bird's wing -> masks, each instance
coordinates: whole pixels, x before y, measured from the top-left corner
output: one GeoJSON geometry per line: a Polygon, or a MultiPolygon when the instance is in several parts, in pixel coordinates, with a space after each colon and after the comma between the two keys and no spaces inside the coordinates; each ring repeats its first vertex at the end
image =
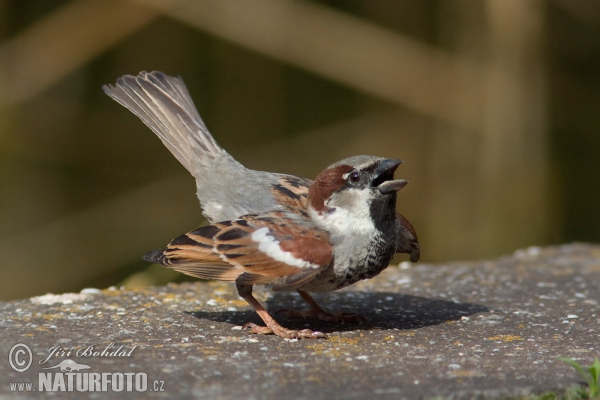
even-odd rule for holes
{"type": "Polygon", "coordinates": [[[261,284],[273,284],[275,290],[292,290],[302,286],[310,281],[333,262],[333,251],[328,233],[315,227],[311,222],[295,214],[284,212],[271,212],[257,215],[247,215],[234,220],[216,223],[196,229],[173,240],[165,249],[152,251],[143,256],[146,260],[158,263],[198,278],[235,282],[242,285],[261,284]]]}
{"type": "Polygon", "coordinates": [[[410,261],[417,262],[420,257],[420,246],[416,232],[411,223],[401,214],[397,213],[396,216],[397,229],[399,234],[397,244],[397,252],[410,254],[410,261]]]}

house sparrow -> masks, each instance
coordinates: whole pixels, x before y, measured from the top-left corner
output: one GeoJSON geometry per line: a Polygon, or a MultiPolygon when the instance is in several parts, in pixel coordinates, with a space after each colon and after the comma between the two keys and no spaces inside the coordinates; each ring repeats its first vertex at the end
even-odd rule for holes
{"type": "Polygon", "coordinates": [[[316,317],[330,321],[357,320],[355,315],[337,315],[324,311],[308,293],[338,290],[360,280],[374,277],[387,267],[396,252],[408,253],[412,262],[419,260],[420,249],[416,233],[408,220],[395,211],[397,193],[408,181],[393,179],[394,172],[403,161],[365,155],[350,157],[331,165],[318,175],[314,181],[289,175],[257,171],[245,168],[216,143],[201,119],[182,79],[156,72],[141,72],[137,77],[128,75],[118,79],[115,86],[106,85],[102,88],[108,95],[139,117],[162,141],[169,150],[196,179],[198,196],[205,216],[210,223],[175,239],[164,249],[149,251],[143,258],[195,277],[235,283],[239,295],[251,305],[267,326],[246,323],[253,333],[268,334],[272,333],[285,338],[324,338],[324,333],[308,329],[292,330],[280,326],[252,295],[253,284],[266,284],[276,291],[297,291],[310,307],[305,312],[289,311],[288,316],[316,317]]]}

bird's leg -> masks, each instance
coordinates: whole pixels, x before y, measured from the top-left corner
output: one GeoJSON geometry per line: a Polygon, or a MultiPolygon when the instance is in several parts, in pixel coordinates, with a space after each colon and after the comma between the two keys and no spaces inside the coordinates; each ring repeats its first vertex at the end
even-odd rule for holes
{"type": "Polygon", "coordinates": [[[273,334],[285,338],[310,338],[312,339],[325,337],[324,333],[308,329],[300,330],[293,330],[285,328],[278,324],[254,297],[252,294],[252,285],[243,285],[235,284],[239,295],[254,309],[267,326],[260,326],[250,322],[246,323],[243,327],[250,327],[252,332],[258,334],[273,334]]]}
{"type": "Polygon", "coordinates": [[[284,313],[289,318],[317,318],[324,321],[332,322],[355,323],[360,323],[366,321],[362,316],[352,313],[345,313],[337,314],[329,312],[320,307],[314,299],[308,292],[297,290],[298,293],[309,306],[309,309],[300,311],[296,310],[278,310],[277,313],[284,313]]]}

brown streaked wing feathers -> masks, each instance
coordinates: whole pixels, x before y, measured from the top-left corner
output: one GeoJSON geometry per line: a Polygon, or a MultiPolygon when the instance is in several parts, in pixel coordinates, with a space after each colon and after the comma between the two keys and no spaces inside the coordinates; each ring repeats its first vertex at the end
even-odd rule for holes
{"type": "Polygon", "coordinates": [[[244,272],[230,265],[210,264],[200,264],[196,263],[194,264],[175,264],[169,267],[174,270],[185,274],[186,275],[202,279],[213,280],[217,280],[227,282],[235,282],[238,277],[244,272]]]}
{"type": "Polygon", "coordinates": [[[233,221],[226,221],[199,228],[175,239],[161,252],[155,251],[151,260],[188,275],[204,279],[213,279],[244,284],[262,284],[275,283],[280,290],[291,290],[308,282],[333,262],[333,251],[327,233],[313,226],[310,222],[295,215],[282,212],[273,212],[260,215],[248,215],[233,221]],[[303,267],[293,266],[281,261],[277,261],[259,249],[259,244],[252,240],[252,233],[264,227],[269,229],[268,234],[277,241],[282,251],[288,252],[297,259],[306,261],[316,266],[303,267]]]}
{"type": "Polygon", "coordinates": [[[312,181],[307,179],[290,176],[285,176],[280,178],[278,183],[272,186],[271,192],[279,204],[283,205],[290,211],[308,218],[308,215],[306,211],[308,204],[308,192],[312,181]]]}
{"type": "Polygon", "coordinates": [[[398,222],[399,230],[399,239],[397,245],[397,253],[406,253],[410,254],[410,262],[417,262],[420,257],[420,246],[416,232],[414,228],[410,222],[401,214],[397,213],[396,218],[398,222]]]}
{"type": "Polygon", "coordinates": [[[333,257],[333,252],[327,233],[315,227],[309,221],[284,212],[272,212],[267,214],[243,217],[241,218],[248,223],[244,226],[233,221],[231,227],[222,231],[214,237],[217,250],[224,244],[237,246],[231,250],[220,251],[220,254],[230,262],[250,273],[273,277],[278,277],[291,275],[306,269],[314,270],[316,275],[324,268],[331,264],[333,257]],[[279,244],[280,249],[291,254],[294,258],[308,262],[317,266],[316,268],[309,267],[305,268],[289,265],[284,262],[275,260],[259,249],[258,244],[251,239],[252,233],[261,228],[268,228],[270,234],[279,244]]]}

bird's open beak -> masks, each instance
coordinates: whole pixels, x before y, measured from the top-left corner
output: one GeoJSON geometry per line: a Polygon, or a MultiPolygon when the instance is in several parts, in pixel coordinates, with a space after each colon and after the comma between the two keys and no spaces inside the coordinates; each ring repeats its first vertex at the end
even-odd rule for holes
{"type": "Polygon", "coordinates": [[[387,194],[399,191],[401,189],[408,184],[408,181],[402,179],[398,180],[393,180],[394,172],[403,161],[396,159],[387,159],[382,161],[376,171],[378,177],[373,182],[373,186],[378,188],[382,194],[387,194]]]}

